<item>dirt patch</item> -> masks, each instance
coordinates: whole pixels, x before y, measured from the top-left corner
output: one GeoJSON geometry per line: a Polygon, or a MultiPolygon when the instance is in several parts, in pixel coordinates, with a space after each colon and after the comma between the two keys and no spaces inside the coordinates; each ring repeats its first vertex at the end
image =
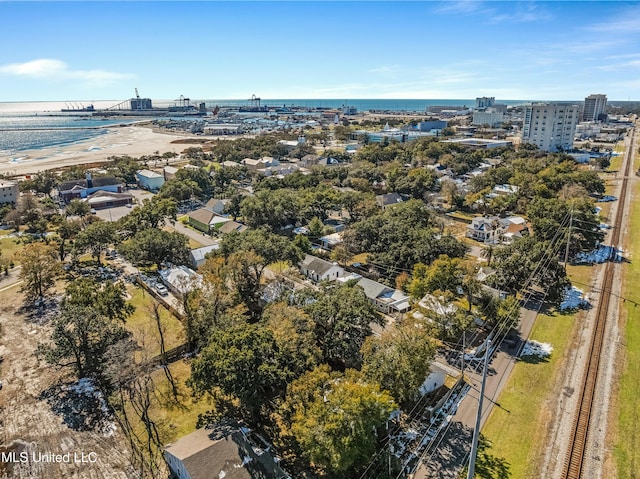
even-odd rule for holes
{"type": "Polygon", "coordinates": [[[35,354],[38,344],[49,336],[50,330],[42,316],[36,313],[32,318],[20,311],[23,298],[17,286],[0,292],[0,355],[4,358],[0,375],[3,385],[0,396],[0,451],[26,453],[26,460],[19,454],[10,456],[11,460],[0,463],[0,478],[39,479],[85,478],[100,479],[125,479],[137,476],[131,465],[125,439],[118,429],[108,436],[100,425],[106,418],[91,418],[84,413],[92,407],[88,401],[84,405],[70,397],[71,393],[62,374],[38,359],[35,354]]]}

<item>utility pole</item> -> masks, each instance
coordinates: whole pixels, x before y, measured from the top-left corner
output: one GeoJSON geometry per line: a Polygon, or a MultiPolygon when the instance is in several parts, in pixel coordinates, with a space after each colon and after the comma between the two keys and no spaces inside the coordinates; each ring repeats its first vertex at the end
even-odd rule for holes
{"type": "Polygon", "coordinates": [[[472,443],[472,449],[470,455],[470,461],[468,470],[467,479],[473,479],[475,472],[475,466],[479,437],[483,404],[485,389],[488,365],[491,347],[491,340],[487,339],[487,343],[483,368],[483,373],[477,414],[472,443]]]}

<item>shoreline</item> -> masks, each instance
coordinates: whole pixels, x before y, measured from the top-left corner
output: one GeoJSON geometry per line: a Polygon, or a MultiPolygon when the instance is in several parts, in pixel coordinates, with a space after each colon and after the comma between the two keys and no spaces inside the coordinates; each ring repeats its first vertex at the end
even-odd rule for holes
{"type": "Polygon", "coordinates": [[[172,143],[177,140],[194,138],[188,134],[178,135],[161,133],[149,127],[135,125],[106,128],[107,133],[96,137],[64,145],[59,145],[36,149],[18,151],[11,154],[0,154],[0,174],[12,176],[20,176],[34,174],[45,170],[89,163],[95,163],[106,162],[111,156],[125,156],[138,157],[156,152],[173,152],[180,154],[189,145],[172,143]]]}

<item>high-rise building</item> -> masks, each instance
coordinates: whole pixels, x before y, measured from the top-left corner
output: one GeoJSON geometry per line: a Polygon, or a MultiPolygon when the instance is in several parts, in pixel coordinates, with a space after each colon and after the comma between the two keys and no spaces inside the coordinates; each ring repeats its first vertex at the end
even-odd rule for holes
{"type": "Polygon", "coordinates": [[[583,121],[601,121],[606,120],[606,116],[607,96],[603,94],[592,94],[585,98],[584,107],[582,118],[583,121]]]}
{"type": "Polygon", "coordinates": [[[561,150],[568,150],[572,148],[577,123],[579,115],[579,106],[571,103],[536,103],[525,107],[522,137],[522,142],[537,145],[541,150],[553,152],[561,150]]]}
{"type": "Polygon", "coordinates": [[[476,110],[480,110],[485,109],[491,107],[495,104],[495,97],[477,97],[475,103],[475,108],[476,110]]]}

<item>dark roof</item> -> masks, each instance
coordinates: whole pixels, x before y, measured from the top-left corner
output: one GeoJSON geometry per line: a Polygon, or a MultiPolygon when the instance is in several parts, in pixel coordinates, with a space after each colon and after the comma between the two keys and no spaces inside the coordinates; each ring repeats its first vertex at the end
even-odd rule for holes
{"type": "Polygon", "coordinates": [[[105,176],[103,177],[96,177],[92,178],[92,181],[93,187],[99,187],[104,186],[117,185],[122,184],[122,181],[113,176],[105,176]]]}
{"type": "Polygon", "coordinates": [[[401,203],[405,201],[405,198],[399,194],[394,192],[394,193],[385,194],[376,196],[376,201],[379,206],[386,206],[401,203]]]}
{"type": "Polygon", "coordinates": [[[87,188],[87,181],[84,179],[81,179],[77,180],[73,180],[64,182],[59,185],[58,190],[61,192],[69,191],[73,189],[74,186],[79,186],[83,188],[87,188]]]}
{"type": "MultiPolygon", "coordinates": [[[[119,185],[123,183],[114,176],[105,176],[103,177],[93,177],[91,181],[92,181],[92,188],[98,187],[114,185],[119,185]]],[[[88,181],[85,179],[79,179],[77,180],[72,180],[61,183],[57,189],[61,192],[70,191],[76,186],[83,188],[88,188],[88,181]]]]}
{"type": "Polygon", "coordinates": [[[307,254],[302,262],[302,266],[309,270],[313,271],[321,276],[328,271],[334,266],[334,264],[317,257],[307,254]]]}
{"type": "Polygon", "coordinates": [[[269,452],[265,450],[263,445],[258,446],[251,443],[247,435],[249,431],[245,429],[226,427],[222,429],[199,429],[164,448],[166,452],[181,460],[192,479],[216,479],[220,477],[227,479],[277,479],[286,477],[285,473],[281,470],[269,452]]]}

